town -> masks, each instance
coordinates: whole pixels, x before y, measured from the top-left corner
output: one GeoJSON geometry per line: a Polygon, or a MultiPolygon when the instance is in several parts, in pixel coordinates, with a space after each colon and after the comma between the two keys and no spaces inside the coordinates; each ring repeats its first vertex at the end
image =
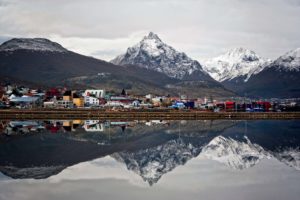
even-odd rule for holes
{"type": "Polygon", "coordinates": [[[300,111],[300,106],[299,99],[253,99],[242,97],[219,98],[205,97],[194,99],[189,98],[185,95],[175,96],[165,95],[167,96],[161,96],[153,94],[142,95],[128,94],[125,89],[120,89],[119,93],[102,89],[71,90],[64,87],[51,88],[46,90],[40,89],[36,89],[10,84],[6,84],[0,87],[0,109],[84,109],[82,108],[91,109],[127,110],[134,109],[174,109],[178,110],[185,109],[195,109],[210,112],[270,112],[293,111],[300,111]]]}

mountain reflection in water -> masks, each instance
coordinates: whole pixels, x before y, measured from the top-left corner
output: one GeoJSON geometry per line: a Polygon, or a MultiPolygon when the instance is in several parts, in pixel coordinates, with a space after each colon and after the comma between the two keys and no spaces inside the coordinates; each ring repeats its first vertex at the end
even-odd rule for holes
{"type": "Polygon", "coordinates": [[[157,183],[162,176],[170,172],[179,166],[184,165],[192,159],[201,156],[221,163],[234,170],[243,170],[255,166],[263,159],[273,158],[296,170],[300,170],[300,137],[299,133],[300,127],[299,121],[198,121],[142,121],[120,122],[89,120],[85,121],[75,120],[71,121],[1,121],[0,171],[7,176],[16,179],[25,179],[29,178],[44,179],[60,173],[68,167],[84,162],[108,156],[125,165],[129,169],[137,174],[150,185],[157,183]]]}

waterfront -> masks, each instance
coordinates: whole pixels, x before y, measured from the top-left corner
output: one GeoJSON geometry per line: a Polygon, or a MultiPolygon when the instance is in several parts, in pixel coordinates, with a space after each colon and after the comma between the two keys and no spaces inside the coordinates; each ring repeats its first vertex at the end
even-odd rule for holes
{"type": "Polygon", "coordinates": [[[162,109],[158,109],[132,110],[124,109],[114,110],[92,109],[57,109],[55,110],[42,109],[31,110],[0,110],[0,119],[34,119],[38,120],[45,119],[62,119],[69,120],[75,118],[80,119],[121,120],[180,120],[209,120],[232,119],[241,120],[278,119],[300,119],[300,112],[210,112],[205,112],[197,110],[178,110],[162,109]]]}
{"type": "Polygon", "coordinates": [[[11,121],[1,121],[0,154],[0,199],[143,199],[214,199],[218,198],[229,199],[298,199],[300,178],[300,120],[287,120],[283,121],[267,120],[262,121],[230,120],[173,121],[159,120],[139,120],[127,121],[97,120],[75,120],[11,121]]]}

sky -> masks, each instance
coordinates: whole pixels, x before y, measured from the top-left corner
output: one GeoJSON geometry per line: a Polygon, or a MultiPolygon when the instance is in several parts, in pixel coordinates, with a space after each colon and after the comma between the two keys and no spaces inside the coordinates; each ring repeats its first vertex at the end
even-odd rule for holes
{"type": "Polygon", "coordinates": [[[137,43],[151,31],[159,35],[162,40],[179,51],[184,52],[194,59],[201,60],[217,56],[235,47],[243,47],[253,50],[261,56],[267,58],[275,59],[288,51],[300,47],[300,0],[177,0],[0,0],[0,43],[14,37],[43,37],[59,43],[68,49],[82,54],[95,57],[109,61],[118,55],[124,53],[127,48],[137,43]]]}

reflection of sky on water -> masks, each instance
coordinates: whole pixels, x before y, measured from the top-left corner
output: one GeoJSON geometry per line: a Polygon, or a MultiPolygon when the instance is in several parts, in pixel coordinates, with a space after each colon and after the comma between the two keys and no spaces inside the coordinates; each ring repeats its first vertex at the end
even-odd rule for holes
{"type": "Polygon", "coordinates": [[[300,193],[299,189],[300,179],[299,172],[274,159],[266,159],[261,161],[259,165],[240,171],[233,170],[217,162],[207,159],[200,155],[183,166],[179,166],[171,172],[167,174],[156,184],[150,187],[136,174],[126,169],[126,167],[109,156],[88,162],[81,163],[66,169],[59,174],[44,180],[2,180],[0,183],[0,199],[65,199],[203,199],[215,199],[219,198],[224,199],[298,199],[300,193]]]}

